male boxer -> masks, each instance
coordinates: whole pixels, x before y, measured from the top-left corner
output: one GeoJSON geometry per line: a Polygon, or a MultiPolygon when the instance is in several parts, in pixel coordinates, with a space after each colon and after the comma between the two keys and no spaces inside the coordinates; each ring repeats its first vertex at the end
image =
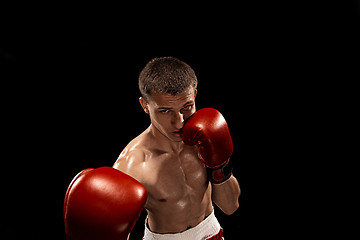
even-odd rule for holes
{"type": "Polygon", "coordinates": [[[126,146],[115,163],[113,167],[133,177],[145,186],[148,192],[148,197],[145,208],[148,214],[145,225],[144,240],[169,239],[189,239],[193,240],[218,239],[223,239],[222,228],[214,215],[213,202],[225,213],[229,215],[237,210],[240,188],[236,179],[232,174],[229,162],[233,149],[233,145],[227,124],[222,115],[216,109],[202,109],[196,112],[195,99],[197,92],[197,78],[192,68],[178,59],[172,57],[154,58],[144,67],[139,76],[139,86],[141,94],[139,101],[145,113],[149,115],[151,123],[149,127],[126,146]]]}

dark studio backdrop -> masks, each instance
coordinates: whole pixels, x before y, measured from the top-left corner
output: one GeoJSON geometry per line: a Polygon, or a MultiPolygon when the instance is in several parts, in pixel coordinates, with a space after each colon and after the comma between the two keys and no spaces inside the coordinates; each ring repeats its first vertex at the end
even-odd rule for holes
{"type": "MultiPolygon", "coordinates": [[[[267,179],[273,163],[269,165],[268,159],[279,159],[278,151],[283,141],[269,137],[283,120],[276,116],[279,100],[267,80],[259,76],[256,69],[244,60],[243,50],[233,45],[224,53],[225,46],[219,50],[213,49],[198,53],[196,48],[184,49],[177,47],[162,46],[156,49],[134,46],[132,50],[117,43],[97,42],[89,41],[72,40],[61,44],[57,41],[53,42],[27,44],[23,46],[16,45],[8,51],[21,49],[14,62],[20,61],[21,69],[16,63],[14,74],[21,79],[10,83],[11,94],[7,100],[11,102],[9,121],[11,142],[16,145],[12,151],[10,165],[17,163],[22,181],[13,194],[19,196],[17,205],[18,213],[11,218],[10,230],[14,235],[26,236],[31,235],[33,239],[64,238],[64,228],[62,214],[62,204],[67,187],[74,176],[81,170],[91,167],[111,166],[127,143],[143,131],[149,124],[149,119],[138,103],[139,94],[137,79],[139,72],[151,58],[162,56],[175,56],[191,65],[198,77],[199,82],[196,103],[198,108],[210,107],[218,109],[226,118],[233,138],[235,151],[232,158],[234,165],[234,173],[241,186],[240,208],[231,216],[226,216],[216,207],[216,215],[225,231],[225,239],[237,239],[237,235],[248,236],[263,234],[274,219],[263,211],[272,207],[264,190],[275,183],[273,178],[267,179]],[[19,221],[25,221],[21,231],[16,227],[19,221]],[[249,79],[244,80],[244,71],[249,79]]],[[[143,233],[145,213],[143,213],[131,235],[131,239],[141,239],[143,233]]]]}
{"type": "MultiPolygon", "coordinates": [[[[4,172],[15,172],[15,181],[4,176],[4,204],[14,211],[6,215],[5,232],[14,239],[65,239],[62,204],[67,187],[74,176],[83,169],[112,165],[126,144],[149,126],[149,119],[139,105],[138,74],[148,61],[155,57],[174,56],[186,62],[195,70],[199,82],[196,103],[198,109],[206,107],[216,108],[224,115],[229,125],[234,144],[234,174],[241,185],[240,207],[233,215],[227,216],[215,207],[216,215],[224,229],[225,239],[253,239],[263,236],[298,236],[305,233],[303,227],[295,227],[291,224],[294,215],[306,210],[303,206],[306,200],[297,194],[305,187],[298,188],[296,174],[303,170],[300,162],[314,145],[310,143],[298,145],[300,139],[309,132],[309,122],[317,113],[309,104],[317,90],[317,84],[310,72],[316,71],[317,63],[322,60],[321,51],[322,41],[316,38],[317,29],[309,28],[304,35],[302,25],[296,21],[288,21],[292,12],[275,17],[267,12],[268,8],[244,4],[238,8],[212,6],[204,17],[197,16],[203,9],[177,13],[175,22],[172,11],[154,16],[145,11],[124,18],[126,8],[111,13],[93,6],[89,9],[48,6],[47,11],[28,13],[25,18],[17,7],[7,18],[7,27],[3,27],[4,37],[0,47],[2,71],[2,95],[4,106],[3,112],[6,159],[3,168],[4,172]],[[221,19],[216,15],[217,11],[226,15],[221,19]],[[315,36],[311,41],[309,36],[315,36]]],[[[132,232],[130,239],[141,239],[144,227],[144,212],[132,232]]],[[[310,224],[305,229],[315,228],[310,224]]]]}
{"type": "MultiPolygon", "coordinates": [[[[225,230],[226,239],[237,239],[233,237],[240,232],[248,233],[254,226],[258,213],[250,199],[255,189],[251,188],[255,162],[259,160],[256,144],[262,126],[257,126],[261,121],[258,111],[264,110],[253,107],[263,101],[256,88],[257,83],[251,84],[241,81],[241,70],[244,66],[243,60],[231,58],[240,49],[232,48],[232,55],[217,53],[215,49],[198,53],[196,48],[185,49],[177,46],[157,46],[155,50],[150,46],[134,46],[116,42],[97,41],[82,40],[53,41],[17,43],[3,50],[15,59],[5,60],[14,68],[8,88],[11,92],[6,100],[12,105],[8,116],[10,141],[14,144],[9,165],[17,164],[22,181],[11,189],[18,198],[16,215],[10,216],[8,231],[18,236],[32,236],[31,239],[47,239],[57,237],[64,238],[64,227],[62,215],[62,204],[67,187],[74,176],[83,169],[91,167],[111,166],[127,143],[143,131],[149,124],[149,119],[138,103],[139,94],[137,79],[139,72],[151,58],[162,56],[175,56],[191,65],[197,74],[199,81],[197,102],[197,108],[212,107],[220,110],[227,119],[233,138],[235,149],[233,157],[235,174],[242,188],[239,210],[233,216],[226,216],[216,208],[216,214],[225,230]],[[19,221],[24,222],[22,231],[18,231],[19,221]]],[[[145,212],[141,217],[132,234],[130,239],[142,239],[145,212]]],[[[13,200],[9,197],[8,201],[13,204],[13,200]]]]}

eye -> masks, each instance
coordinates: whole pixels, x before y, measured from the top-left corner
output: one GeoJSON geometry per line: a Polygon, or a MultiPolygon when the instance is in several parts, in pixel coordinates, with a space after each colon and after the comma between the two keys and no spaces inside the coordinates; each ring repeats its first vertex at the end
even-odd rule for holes
{"type": "Polygon", "coordinates": [[[164,114],[169,112],[169,110],[165,109],[159,111],[160,113],[164,113],[164,114]]]}
{"type": "Polygon", "coordinates": [[[192,105],[188,105],[184,107],[183,106],[183,110],[190,110],[192,107],[192,105]]]}

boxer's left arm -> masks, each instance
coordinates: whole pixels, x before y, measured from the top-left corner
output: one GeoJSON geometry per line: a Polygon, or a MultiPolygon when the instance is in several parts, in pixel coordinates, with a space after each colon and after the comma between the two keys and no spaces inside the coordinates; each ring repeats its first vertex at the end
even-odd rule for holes
{"type": "Polygon", "coordinates": [[[227,123],[221,113],[214,109],[206,108],[198,111],[187,120],[183,128],[181,137],[185,144],[198,146],[199,156],[206,166],[208,170],[208,176],[212,184],[212,198],[214,203],[225,213],[229,215],[236,211],[239,206],[238,199],[241,193],[239,184],[235,177],[232,174],[232,170],[230,158],[233,152],[233,144],[227,123]]]}
{"type": "Polygon", "coordinates": [[[241,193],[240,187],[238,182],[236,178],[232,175],[231,176],[231,177],[223,183],[217,184],[212,183],[212,199],[213,201],[225,214],[230,215],[236,211],[238,209],[239,205],[238,199],[241,193]]]}

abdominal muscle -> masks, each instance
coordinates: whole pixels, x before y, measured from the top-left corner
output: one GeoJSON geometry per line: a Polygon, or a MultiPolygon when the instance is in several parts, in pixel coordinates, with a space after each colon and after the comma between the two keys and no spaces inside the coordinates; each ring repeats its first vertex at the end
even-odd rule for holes
{"type": "Polygon", "coordinates": [[[158,233],[177,233],[182,232],[197,225],[210,215],[213,210],[211,196],[211,185],[208,180],[205,166],[197,157],[197,152],[189,151],[184,150],[179,156],[178,161],[174,161],[173,156],[171,162],[168,157],[148,162],[149,166],[156,162],[156,166],[151,166],[152,172],[147,175],[154,177],[149,181],[144,182],[149,194],[148,200],[145,207],[148,213],[147,227],[153,232],[158,233]]]}
{"type": "MultiPolygon", "coordinates": [[[[153,232],[158,233],[179,233],[196,226],[203,221],[206,217],[210,215],[213,210],[211,202],[211,190],[209,189],[205,195],[202,202],[193,202],[190,196],[185,196],[184,199],[179,200],[176,202],[157,202],[156,207],[150,208],[146,208],[148,215],[147,223],[147,227],[153,232]]],[[[147,202],[151,205],[151,201],[151,200],[147,202]]]]}

